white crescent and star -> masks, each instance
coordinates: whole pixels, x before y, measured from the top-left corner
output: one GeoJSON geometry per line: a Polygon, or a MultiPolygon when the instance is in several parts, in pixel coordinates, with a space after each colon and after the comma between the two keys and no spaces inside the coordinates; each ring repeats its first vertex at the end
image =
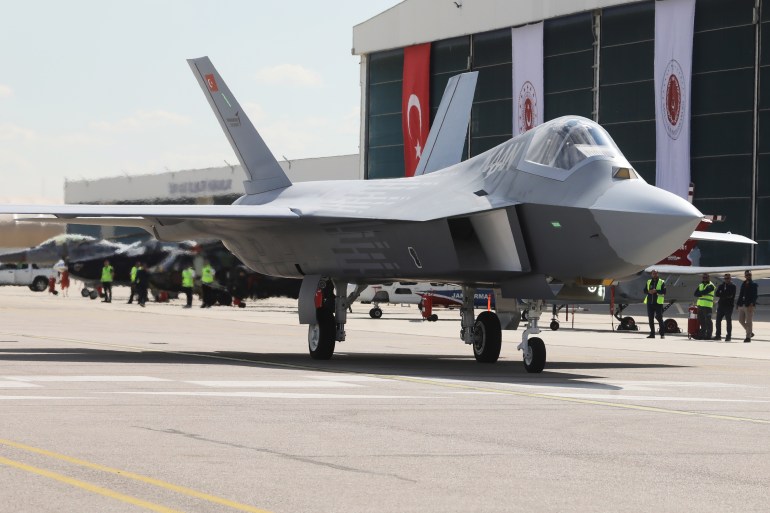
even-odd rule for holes
{"type": "MultiPolygon", "coordinates": [[[[419,134],[422,135],[422,110],[420,100],[418,96],[414,94],[411,94],[407,103],[407,110],[406,114],[407,118],[407,129],[410,139],[412,139],[411,128],[411,118],[410,113],[412,108],[416,108],[418,113],[419,125],[419,134]]],[[[421,156],[422,148],[420,144],[420,140],[418,135],[417,139],[417,143],[415,147],[416,157],[418,158],[421,156]]]]}

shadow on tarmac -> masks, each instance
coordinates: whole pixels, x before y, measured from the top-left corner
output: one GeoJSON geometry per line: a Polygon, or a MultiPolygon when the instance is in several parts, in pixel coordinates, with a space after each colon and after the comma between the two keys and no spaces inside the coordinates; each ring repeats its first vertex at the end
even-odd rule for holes
{"type": "Polygon", "coordinates": [[[540,386],[554,386],[565,384],[589,387],[593,389],[616,390],[620,388],[602,383],[588,383],[584,381],[603,377],[601,371],[609,369],[672,369],[684,366],[658,364],[615,362],[548,362],[543,374],[528,374],[520,360],[501,360],[494,364],[481,364],[474,361],[472,357],[449,355],[433,355],[362,353],[335,353],[334,358],[327,361],[314,361],[305,354],[290,353],[204,352],[125,351],[84,348],[63,349],[59,348],[31,348],[15,347],[0,349],[0,361],[15,361],[65,363],[159,364],[172,365],[210,365],[264,368],[284,368],[303,371],[352,373],[386,377],[395,375],[415,378],[472,381],[491,383],[509,383],[536,384],[540,386]]]}

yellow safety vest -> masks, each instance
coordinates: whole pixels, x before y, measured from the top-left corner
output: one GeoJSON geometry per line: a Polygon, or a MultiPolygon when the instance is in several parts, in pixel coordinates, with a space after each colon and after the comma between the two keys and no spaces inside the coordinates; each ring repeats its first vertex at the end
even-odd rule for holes
{"type": "Polygon", "coordinates": [[[108,266],[104,266],[102,270],[101,278],[101,282],[111,282],[113,281],[113,277],[114,271],[112,266],[108,266]]]}
{"type": "Polygon", "coordinates": [[[193,287],[193,270],[190,268],[186,268],[181,272],[182,278],[182,287],[189,288],[193,287]]]}
{"type": "Polygon", "coordinates": [[[213,283],[215,273],[213,268],[209,265],[203,267],[201,281],[206,284],[213,283]]]}
{"type": "Polygon", "coordinates": [[[696,303],[698,307],[702,307],[713,308],[714,296],[714,289],[713,283],[710,282],[706,284],[702,283],[698,285],[698,291],[700,292],[710,285],[712,286],[712,291],[705,295],[699,296],[696,303]]]}
{"type": "MultiPolygon", "coordinates": [[[[657,293],[656,296],[656,304],[665,304],[664,294],[657,293]]],[[[663,280],[659,278],[655,287],[658,292],[662,291],[663,280]]],[[[652,279],[647,280],[647,285],[646,290],[649,290],[651,285],[652,279]]],[[[648,301],[648,296],[650,295],[645,295],[644,303],[646,304],[648,301]]]]}
{"type": "Polygon", "coordinates": [[[134,283],[136,280],[136,276],[138,268],[135,266],[133,266],[130,271],[130,277],[131,283],[134,283]]]}

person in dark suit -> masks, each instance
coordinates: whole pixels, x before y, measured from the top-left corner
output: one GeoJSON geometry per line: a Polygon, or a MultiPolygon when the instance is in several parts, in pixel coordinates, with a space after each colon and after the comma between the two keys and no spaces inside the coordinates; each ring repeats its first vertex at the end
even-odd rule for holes
{"type": "Polygon", "coordinates": [[[721,340],[721,326],[723,317],[726,322],[726,331],[725,342],[731,341],[732,323],[732,316],[736,294],[736,286],[732,283],[730,273],[724,275],[722,284],[720,284],[715,293],[716,298],[718,299],[717,308],[716,323],[714,340],[721,340]]]}

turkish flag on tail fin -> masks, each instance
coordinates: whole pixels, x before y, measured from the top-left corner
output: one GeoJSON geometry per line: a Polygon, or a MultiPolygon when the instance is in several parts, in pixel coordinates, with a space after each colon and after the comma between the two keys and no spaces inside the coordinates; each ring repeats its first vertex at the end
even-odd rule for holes
{"type": "Polygon", "coordinates": [[[430,42],[405,48],[404,53],[402,100],[402,121],[404,148],[405,176],[413,176],[429,134],[430,114],[429,94],[430,42]]]}

